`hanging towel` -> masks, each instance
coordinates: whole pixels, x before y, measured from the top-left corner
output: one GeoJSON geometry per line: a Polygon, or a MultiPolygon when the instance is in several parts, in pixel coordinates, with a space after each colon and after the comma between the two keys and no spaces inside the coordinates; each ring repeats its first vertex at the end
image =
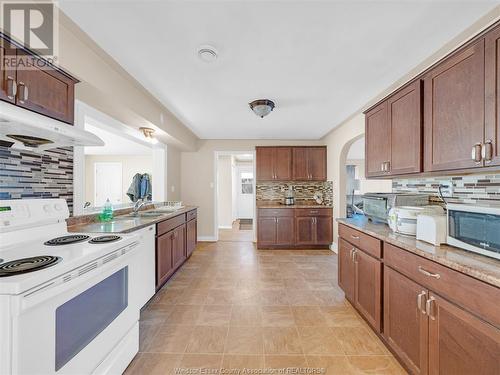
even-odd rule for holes
{"type": "Polygon", "coordinates": [[[126,193],[132,202],[135,202],[141,198],[141,185],[142,175],[138,173],[134,175],[132,182],[129,188],[126,193]]]}
{"type": "Polygon", "coordinates": [[[140,198],[143,199],[148,200],[152,200],[152,187],[151,178],[148,173],[141,175],[140,188],[140,198]]]}

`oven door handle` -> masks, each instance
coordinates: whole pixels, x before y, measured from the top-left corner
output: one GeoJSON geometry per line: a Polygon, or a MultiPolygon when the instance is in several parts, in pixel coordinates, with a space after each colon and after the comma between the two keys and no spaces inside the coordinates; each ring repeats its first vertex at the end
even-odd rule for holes
{"type": "Polygon", "coordinates": [[[53,298],[59,298],[64,294],[71,292],[69,296],[65,297],[66,301],[78,295],[123,268],[134,264],[129,260],[135,257],[136,252],[132,251],[139,244],[135,242],[116,251],[123,251],[123,254],[111,260],[107,260],[116,252],[113,252],[53,279],[48,282],[26,292],[20,298],[16,299],[18,302],[14,307],[14,314],[19,314],[23,311],[30,309],[40,304],[45,303],[53,298]],[[94,267],[94,263],[99,263],[95,266],[94,267]]]}

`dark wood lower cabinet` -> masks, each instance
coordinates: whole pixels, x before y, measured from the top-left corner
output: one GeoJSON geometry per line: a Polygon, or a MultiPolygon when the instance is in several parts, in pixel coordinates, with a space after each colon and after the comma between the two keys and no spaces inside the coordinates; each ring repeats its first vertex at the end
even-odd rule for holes
{"type": "Polygon", "coordinates": [[[355,267],[355,305],[365,318],[373,327],[377,332],[381,332],[381,283],[382,265],[381,261],[370,256],[356,248],[353,255],[355,267]]]}
{"type": "Polygon", "coordinates": [[[295,217],[296,227],[296,239],[295,241],[297,245],[315,245],[315,230],[314,217],[295,217]]]}
{"type": "Polygon", "coordinates": [[[158,237],[157,236],[156,245],[156,284],[157,288],[165,283],[172,274],[174,269],[172,261],[173,245],[173,232],[168,232],[158,237]]]}
{"type": "Polygon", "coordinates": [[[187,222],[186,227],[186,256],[188,257],[191,255],[195,248],[197,243],[197,219],[194,219],[187,222]]]}
{"type": "Polygon", "coordinates": [[[275,217],[259,217],[257,222],[258,226],[257,230],[258,232],[258,243],[259,247],[278,247],[293,246],[294,240],[294,220],[293,216],[277,216],[275,217]]]}
{"type": "Polygon", "coordinates": [[[173,230],[173,235],[172,239],[173,243],[172,248],[172,260],[173,268],[177,269],[187,258],[186,253],[185,241],[186,229],[186,225],[184,224],[173,230]]]}
{"type": "Polygon", "coordinates": [[[405,364],[408,369],[414,374],[424,375],[428,373],[428,318],[425,312],[425,305],[428,295],[427,290],[400,273],[388,267],[384,267],[384,301],[383,305],[384,315],[383,334],[388,344],[405,364]],[[419,307],[418,301],[421,302],[419,307]]]}
{"type": "Polygon", "coordinates": [[[344,292],[347,299],[353,303],[354,303],[355,284],[355,272],[354,263],[353,259],[352,254],[355,249],[353,246],[343,239],[339,239],[338,258],[338,283],[344,292]]]}
{"type": "Polygon", "coordinates": [[[276,243],[282,245],[293,245],[294,233],[294,221],[293,217],[276,217],[276,243]]]}
{"type": "Polygon", "coordinates": [[[468,375],[472,374],[483,375],[500,375],[500,329],[483,321],[466,311],[433,293],[430,293],[431,304],[429,314],[429,375],[436,375],[450,374],[457,375],[468,375]]]}

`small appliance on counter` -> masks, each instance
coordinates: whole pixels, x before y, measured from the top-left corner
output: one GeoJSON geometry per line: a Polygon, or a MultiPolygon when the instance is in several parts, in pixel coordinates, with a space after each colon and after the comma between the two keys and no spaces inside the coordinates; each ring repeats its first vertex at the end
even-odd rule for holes
{"type": "Polygon", "coordinates": [[[465,250],[473,252],[498,259],[500,259],[500,207],[460,204],[447,204],[447,244],[461,248],[465,250]]]}
{"type": "Polygon", "coordinates": [[[389,210],[394,207],[405,206],[425,206],[429,204],[429,195],[425,194],[405,193],[370,193],[363,195],[363,209],[365,216],[367,216],[369,220],[383,222],[387,223],[389,210]]]}
{"type": "Polygon", "coordinates": [[[284,204],[287,205],[294,205],[295,203],[294,193],[293,186],[289,185],[287,189],[286,188],[285,195],[284,204]]]}
{"type": "Polygon", "coordinates": [[[420,240],[431,244],[435,246],[439,246],[444,243],[446,243],[446,238],[447,234],[446,227],[446,214],[443,209],[442,213],[436,214],[427,213],[421,214],[417,216],[417,229],[416,236],[417,240],[420,240]]]}
{"type": "Polygon", "coordinates": [[[416,236],[417,230],[417,216],[423,214],[440,214],[444,213],[444,209],[440,206],[436,205],[429,205],[427,206],[408,206],[392,207],[389,212],[388,217],[388,223],[393,232],[406,235],[416,236]]]}

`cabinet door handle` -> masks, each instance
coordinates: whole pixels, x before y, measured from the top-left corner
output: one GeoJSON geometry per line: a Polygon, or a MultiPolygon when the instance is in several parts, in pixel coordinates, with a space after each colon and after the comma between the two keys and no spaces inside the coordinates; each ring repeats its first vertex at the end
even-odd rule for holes
{"type": "Polygon", "coordinates": [[[353,259],[353,253],[355,249],[353,247],[350,251],[350,255],[349,255],[351,259],[352,261],[353,259]]]}
{"type": "Polygon", "coordinates": [[[440,279],[440,274],[436,273],[432,273],[426,270],[421,266],[418,266],[418,271],[423,274],[429,277],[435,278],[436,279],[440,279]]]}
{"type": "Polygon", "coordinates": [[[355,240],[359,240],[361,238],[359,236],[353,235],[351,233],[351,238],[355,240]]]}
{"type": "Polygon", "coordinates": [[[425,309],[422,306],[423,299],[426,295],[426,293],[427,292],[423,291],[417,296],[417,307],[420,312],[425,315],[426,313],[425,309]]]}
{"type": "Polygon", "coordinates": [[[479,164],[481,162],[482,158],[482,145],[481,143],[477,143],[473,145],[471,153],[471,159],[477,164],[479,164]]]}
{"type": "Polygon", "coordinates": [[[383,173],[385,170],[385,164],[383,161],[381,164],[381,169],[380,169],[383,173]]]}
{"type": "Polygon", "coordinates": [[[426,314],[433,320],[435,320],[434,311],[434,307],[433,309],[435,299],[431,296],[426,302],[426,314]]]}
{"type": "Polygon", "coordinates": [[[388,172],[390,172],[391,165],[390,161],[387,161],[385,162],[386,166],[385,171],[388,172]]]}
{"type": "Polygon", "coordinates": [[[17,94],[17,84],[14,78],[10,76],[7,77],[7,81],[9,84],[9,82],[11,83],[10,90],[8,86],[8,91],[7,96],[9,99],[14,100],[17,94]]]}
{"type": "Polygon", "coordinates": [[[493,155],[493,141],[490,139],[485,142],[485,143],[482,147],[482,153],[481,155],[483,160],[484,158],[485,162],[485,163],[489,163],[492,161],[493,155]]]}
{"type": "Polygon", "coordinates": [[[19,101],[21,103],[23,103],[28,100],[29,95],[29,91],[27,86],[26,86],[24,82],[20,81],[18,85],[19,85],[19,92],[20,96],[19,101]],[[21,90],[22,88],[22,92],[21,90]]]}
{"type": "Polygon", "coordinates": [[[358,263],[357,260],[357,254],[358,250],[356,249],[353,254],[353,259],[354,263],[358,263]]]}

